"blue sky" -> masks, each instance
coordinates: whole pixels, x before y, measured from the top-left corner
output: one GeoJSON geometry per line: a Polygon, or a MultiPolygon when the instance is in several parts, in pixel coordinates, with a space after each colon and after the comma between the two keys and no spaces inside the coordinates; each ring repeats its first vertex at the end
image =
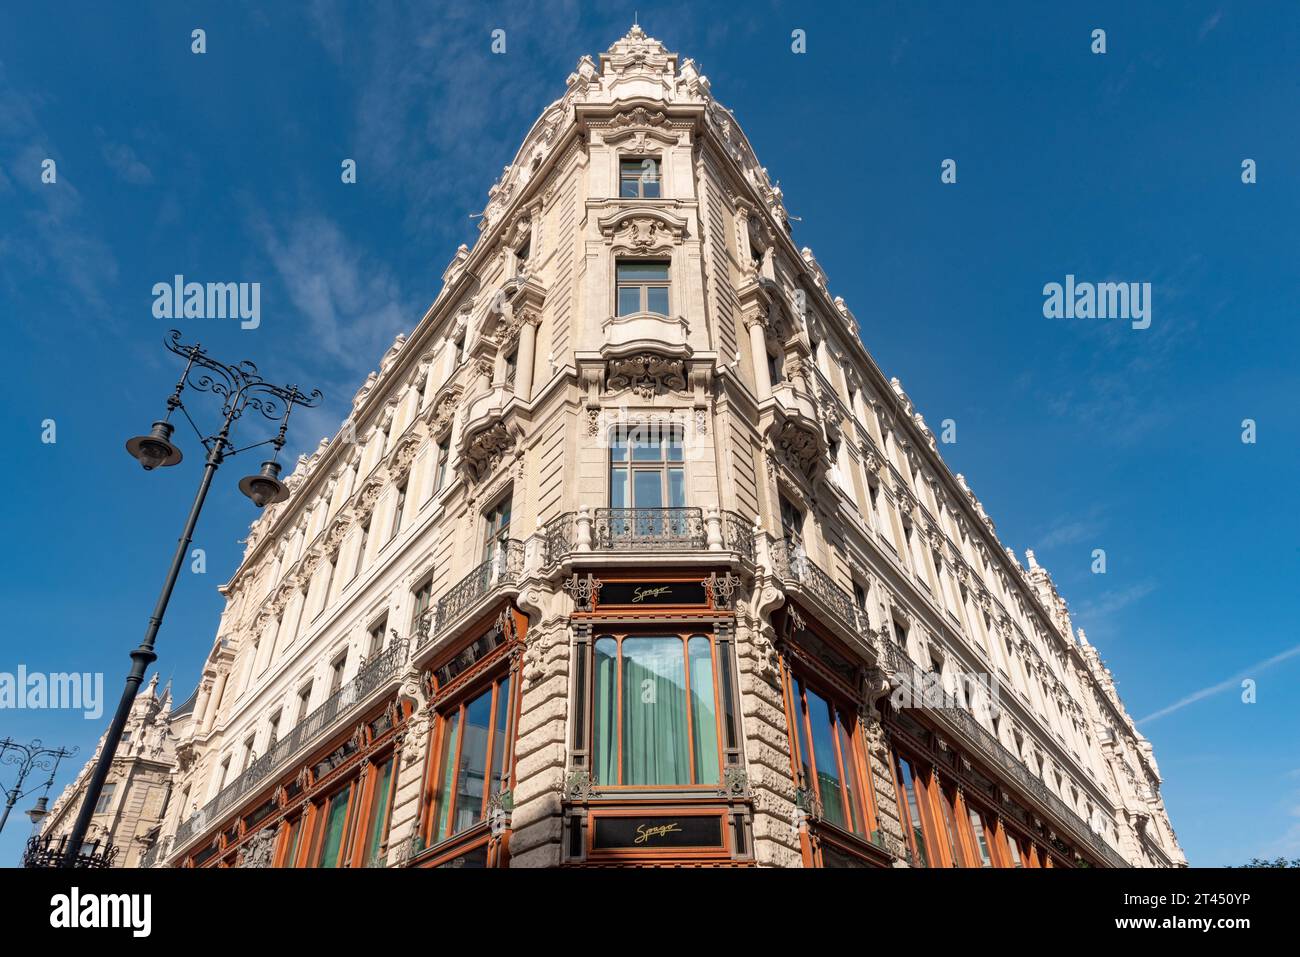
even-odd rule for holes
{"type": "MultiPolygon", "coordinates": [[[[473,241],[488,189],[582,54],[602,52],[632,21],[699,65],[784,190],[797,244],[812,246],[886,375],[898,375],[929,424],[955,419],[958,442],[943,447],[1018,553],[1033,547],[1115,673],[1131,714],[1144,721],[1165,778],[1166,802],[1191,863],[1212,866],[1300,851],[1300,654],[1260,666],[1297,646],[1298,510],[1286,504],[1300,464],[1300,335],[1297,331],[1300,10],[1293,3],[1051,4],[633,3],[251,5],[205,3],[18,5],[0,32],[0,314],[3,318],[4,529],[0,671],[104,671],[110,708],[142,632],[202,466],[196,441],[181,432],[182,466],[145,475],[121,447],[159,415],[178,370],[160,340],[172,323],[152,317],[152,284],[173,277],[262,283],[262,325],[253,331],[220,319],[179,323],[220,357],[255,359],[268,378],[323,389],[323,409],[296,417],[290,439],[295,454],[332,432],[392,337],[419,321],[458,243],[473,241]],[[1152,283],[1152,325],[1043,318],[1043,287],[1065,279],[1152,283]],[[1257,703],[1241,702],[1239,677],[1257,681],[1257,703]],[[357,160],[357,184],[340,183],[342,159],[357,160]],[[506,29],[506,55],[490,53],[491,30],[506,29]],[[40,183],[42,159],[57,161],[57,184],[40,183]],[[1090,53],[1092,29],[1107,30],[1107,53],[1090,53]],[[1107,574],[1091,574],[1092,549],[1106,549],[1107,574]],[[207,30],[207,53],[190,53],[193,28],[207,30]],[[1258,183],[1241,183],[1242,159],[1257,161],[1258,183]],[[939,182],[945,158],[957,160],[957,184],[939,182]],[[807,31],[807,53],[791,53],[791,30],[807,31]],[[1257,421],[1257,443],[1241,442],[1244,418],[1257,421]],[[44,419],[57,422],[57,442],[40,442],[44,419]]],[[[222,603],[216,589],[236,566],[252,510],[235,483],[258,463],[250,454],[223,467],[197,532],[208,573],[183,574],[159,640],[159,669],[187,695],[215,632],[222,603]]],[[[86,756],[106,723],[63,712],[1,711],[0,734],[79,745],[86,756]]],[[[0,863],[16,862],[27,820],[13,817],[0,840],[0,863]]]]}

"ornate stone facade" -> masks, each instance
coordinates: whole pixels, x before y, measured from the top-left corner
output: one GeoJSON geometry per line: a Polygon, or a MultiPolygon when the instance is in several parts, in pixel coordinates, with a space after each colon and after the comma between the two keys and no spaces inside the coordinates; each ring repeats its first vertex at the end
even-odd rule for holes
{"type": "Polygon", "coordinates": [[[1073,633],[1068,608],[1032,555],[1022,569],[961,475],[952,474],[899,381],[883,377],[810,249],[795,246],[781,193],[699,68],[634,27],[597,60],[584,56],[490,191],[474,248],[459,247],[430,310],[408,336],[399,337],[356,395],[348,421],[288,478],[294,495],[255,521],[198,691],[168,822],[171,864],[536,866],[629,863],[808,866],[980,864],[972,830],[957,862],[923,846],[934,819],[909,822],[907,769],[924,769],[928,800],[949,802],[992,836],[1000,866],[1169,865],[1184,863],[1159,795],[1159,771],[1094,650],[1073,633]],[[692,678],[708,707],[682,714],[694,763],[649,771],[626,739],[619,764],[604,720],[610,647],[646,634],[692,651],[692,678]],[[839,742],[819,753],[800,736],[823,707],[839,742]],[[929,677],[949,695],[936,707],[909,705],[901,695],[929,677]],[[625,308],[623,292],[651,273],[666,299],[625,308]],[[479,748],[473,789],[461,793],[454,748],[479,748]],[[658,478],[627,486],[620,468],[651,469],[658,478]],[[347,818],[332,817],[338,794],[354,795],[347,818]],[[1001,687],[999,701],[974,688],[980,676],[1001,687]],[[628,446],[653,453],[624,461],[628,446]],[[635,163],[654,172],[633,182],[635,163]]]}
{"type": "MultiPolygon", "coordinates": [[[[187,734],[193,698],[174,708],[169,685],[159,693],[157,673],[136,698],[123,731],[123,737],[101,794],[100,807],[92,819],[88,840],[107,840],[119,849],[112,866],[123,867],[146,866],[158,858],[163,848],[158,842],[161,826],[169,808],[174,780],[180,766],[189,759],[189,753],[178,750],[177,742],[187,734]]],[[[70,833],[103,743],[103,739],[75,779],[64,788],[41,827],[41,834],[57,840],[70,833]]]]}

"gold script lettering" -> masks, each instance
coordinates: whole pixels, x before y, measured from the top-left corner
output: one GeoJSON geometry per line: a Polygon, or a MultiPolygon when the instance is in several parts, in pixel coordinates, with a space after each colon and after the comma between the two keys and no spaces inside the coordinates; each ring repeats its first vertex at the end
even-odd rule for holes
{"type": "Polygon", "coordinates": [[[635,588],[634,592],[633,603],[639,603],[645,599],[670,594],[670,586],[661,586],[656,588],[635,588]]]}
{"type": "Polygon", "coordinates": [[[676,822],[666,824],[657,826],[647,827],[644,825],[637,825],[636,829],[638,836],[634,839],[634,844],[642,844],[653,838],[662,837],[668,834],[682,831],[676,822]]]}

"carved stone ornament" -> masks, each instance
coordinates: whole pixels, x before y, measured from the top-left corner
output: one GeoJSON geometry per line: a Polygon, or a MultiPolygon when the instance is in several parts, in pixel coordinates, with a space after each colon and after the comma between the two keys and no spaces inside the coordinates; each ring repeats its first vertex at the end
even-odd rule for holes
{"type": "Polygon", "coordinates": [[[608,369],[607,386],[612,392],[632,388],[643,400],[671,391],[685,391],[686,383],[683,360],[661,357],[647,352],[638,355],[610,360],[608,369]]]}
{"type": "Polygon", "coordinates": [[[820,452],[818,438],[811,430],[802,428],[791,422],[786,422],[781,428],[776,440],[776,446],[791,464],[810,478],[814,475],[820,452]]]}
{"type": "Polygon", "coordinates": [[[267,868],[271,866],[275,843],[275,827],[265,827],[253,835],[240,851],[238,867],[243,868],[267,868]]]}
{"type": "Polygon", "coordinates": [[[469,443],[464,456],[464,463],[475,482],[481,481],[490,474],[503,457],[515,447],[515,437],[502,422],[498,421],[476,435],[469,443]]]}

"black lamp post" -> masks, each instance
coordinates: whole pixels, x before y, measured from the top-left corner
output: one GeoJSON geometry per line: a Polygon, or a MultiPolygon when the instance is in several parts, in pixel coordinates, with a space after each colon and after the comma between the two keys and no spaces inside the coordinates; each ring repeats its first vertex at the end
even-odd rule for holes
{"type": "Polygon", "coordinates": [[[13,788],[0,787],[7,799],[4,808],[0,815],[0,832],[4,828],[10,813],[17,801],[38,788],[26,792],[22,790],[25,779],[32,770],[50,770],[50,777],[43,786],[46,793],[28,813],[35,825],[46,815],[42,813],[48,801],[48,792],[54,781],[59,762],[64,758],[76,753],[77,748],[45,748],[37,738],[28,745],[20,744],[7,737],[0,744],[0,764],[17,766],[19,770],[13,788]]]}
{"type": "Polygon", "coordinates": [[[294,406],[313,407],[322,399],[318,389],[305,396],[295,385],[279,387],[263,380],[252,362],[243,361],[231,366],[213,359],[198,345],[180,344],[180,331],[172,330],[163,345],[187,363],[168,402],[165,418],[153,424],[150,434],[133,438],[126,443],[127,450],[147,471],[179,463],[183,455],[171,441],[174,426],[169,419],[178,408],[193,427],[207,453],[202,479],[141,645],[130,653],[133,665],[116,712],[108,731],[67,845],[63,867],[75,867],[133,702],[148,666],[156,660],[155,640],[213,477],[225,457],[270,443],[275,451],[259,472],[240,481],[239,488],[259,507],[288,498],[289,490],[279,479],[280,464],[275,460],[285,441],[289,416],[294,406]],[[217,433],[205,436],[194,423],[180,397],[187,385],[196,391],[212,393],[220,398],[224,420],[217,433]],[[235,421],[250,409],[279,424],[278,434],[274,438],[236,449],[229,438],[235,421]]]}

